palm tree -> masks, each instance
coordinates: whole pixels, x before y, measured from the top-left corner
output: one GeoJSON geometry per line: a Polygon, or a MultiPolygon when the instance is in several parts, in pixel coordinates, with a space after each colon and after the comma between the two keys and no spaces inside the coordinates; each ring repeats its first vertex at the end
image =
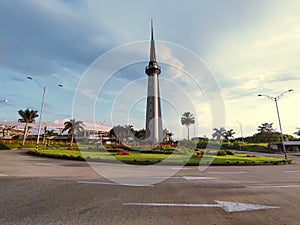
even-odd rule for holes
{"type": "Polygon", "coordinates": [[[48,143],[44,142],[48,145],[50,145],[51,141],[51,137],[57,136],[59,134],[55,133],[55,130],[51,129],[53,130],[46,130],[45,134],[43,135],[48,139],[48,143]]]}
{"type": "Polygon", "coordinates": [[[25,123],[23,139],[22,146],[24,146],[28,131],[28,125],[29,123],[33,123],[35,122],[35,118],[38,117],[37,111],[35,110],[29,110],[27,107],[27,109],[23,111],[24,110],[19,110],[18,113],[21,117],[18,121],[18,122],[23,123],[25,123]]]}
{"type": "Polygon", "coordinates": [[[229,129],[231,130],[226,131],[224,136],[227,141],[229,141],[232,137],[233,139],[233,136],[235,133],[233,129],[229,129]]]}
{"type": "Polygon", "coordinates": [[[226,134],[226,129],[223,127],[222,127],[219,129],[215,128],[213,129],[214,133],[212,134],[213,138],[217,138],[215,139],[221,143],[222,142],[222,138],[224,138],[226,134]]]}
{"type": "Polygon", "coordinates": [[[273,123],[263,123],[262,125],[258,126],[258,129],[257,129],[259,133],[271,133],[275,131],[272,126],[273,126],[273,123]]]}
{"type": "Polygon", "coordinates": [[[295,128],[298,130],[292,134],[294,134],[298,136],[300,136],[300,128],[295,128]]]}
{"type": "Polygon", "coordinates": [[[189,127],[190,125],[195,123],[195,119],[193,115],[193,114],[190,113],[190,112],[187,112],[183,113],[183,114],[181,118],[181,123],[182,125],[186,125],[188,133],[188,141],[189,139],[189,127]]]}
{"type": "Polygon", "coordinates": [[[67,121],[64,123],[64,127],[62,131],[62,132],[67,131],[68,131],[68,135],[71,135],[71,139],[70,146],[72,146],[73,145],[75,133],[84,131],[83,125],[84,127],[84,125],[82,121],[77,121],[74,119],[69,120],[71,121],[67,121]]]}

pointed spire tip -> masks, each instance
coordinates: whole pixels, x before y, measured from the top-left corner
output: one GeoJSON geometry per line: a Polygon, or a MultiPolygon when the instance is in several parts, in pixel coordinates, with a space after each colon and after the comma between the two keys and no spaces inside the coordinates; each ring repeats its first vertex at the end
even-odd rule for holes
{"type": "Polygon", "coordinates": [[[153,19],[151,17],[151,40],[154,40],[153,27],[153,19]]]}

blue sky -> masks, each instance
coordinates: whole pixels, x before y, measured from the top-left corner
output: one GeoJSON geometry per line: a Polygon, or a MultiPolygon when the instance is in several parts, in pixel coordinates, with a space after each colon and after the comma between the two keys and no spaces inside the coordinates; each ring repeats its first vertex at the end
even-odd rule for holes
{"type": "MultiPolygon", "coordinates": [[[[162,67],[161,82],[161,97],[165,99],[163,106],[164,126],[174,131],[177,137],[186,136],[185,129],[181,129],[178,117],[185,111],[190,111],[196,115],[197,122],[195,130],[195,134],[210,136],[214,125],[221,126],[221,122],[214,124],[214,120],[218,120],[212,115],[221,101],[219,116],[225,112],[224,126],[228,129],[232,128],[240,135],[238,120],[242,123],[245,136],[255,134],[257,126],[264,122],[272,122],[277,130],[279,130],[274,102],[267,99],[257,97],[258,93],[274,96],[288,89],[294,89],[294,92],[286,94],[279,102],[283,130],[291,135],[300,125],[299,117],[300,55],[300,2],[296,0],[281,1],[277,0],[218,0],[186,1],[180,4],[170,0],[150,1],[103,1],[89,0],[85,1],[67,0],[38,1],[38,0],[17,1],[2,0],[0,4],[0,23],[1,27],[0,46],[0,99],[8,99],[9,103],[0,103],[0,120],[17,121],[18,117],[17,110],[29,108],[40,111],[42,89],[37,83],[47,87],[44,121],[64,120],[74,117],[81,120],[105,121],[107,125],[132,123],[137,129],[144,126],[144,111],[147,78],[143,69],[147,65],[149,32],[150,18],[154,19],[155,37],[157,41],[157,58],[162,67]],[[82,85],[89,73],[111,52],[115,53],[127,46],[139,46],[139,43],[146,43],[129,51],[127,57],[140,56],[140,60],[119,68],[114,73],[106,74],[104,65],[93,79],[98,81],[82,85]],[[184,54],[189,51],[201,59],[200,65],[191,65],[184,54]],[[186,50],[181,56],[176,55],[175,44],[186,50]],[[83,95],[87,100],[79,105],[76,101],[76,96],[83,95]],[[199,86],[195,85],[191,78],[198,78],[199,86]],[[92,108],[90,112],[85,113],[85,105],[92,108]],[[33,77],[35,81],[26,79],[27,75],[33,77]],[[212,87],[207,82],[213,82],[217,84],[212,87]],[[56,84],[63,84],[64,88],[59,88],[56,84]],[[83,109],[82,113],[77,112],[78,108],[83,109]],[[202,68],[197,74],[198,66],[202,68]],[[212,76],[210,81],[207,76],[212,76]]],[[[111,66],[118,64],[113,56],[109,61],[111,66]]]]}

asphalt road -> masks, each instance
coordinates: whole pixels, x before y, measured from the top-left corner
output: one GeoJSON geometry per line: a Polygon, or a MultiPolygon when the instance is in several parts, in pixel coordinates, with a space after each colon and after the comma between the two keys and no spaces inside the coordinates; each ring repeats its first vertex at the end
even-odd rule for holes
{"type": "MultiPolygon", "coordinates": [[[[163,181],[152,185],[142,186],[124,186],[104,178],[96,172],[85,162],[60,160],[34,157],[25,154],[21,151],[0,151],[0,224],[121,224],[157,224],[250,225],[295,225],[300,224],[300,164],[292,165],[266,166],[238,166],[226,167],[216,166],[200,171],[198,167],[185,167],[171,177],[163,181]]],[[[108,168],[114,168],[115,177],[122,174],[130,178],[130,173],[124,173],[125,168],[119,167],[113,164],[103,164],[108,168]]],[[[149,173],[145,175],[145,179],[149,180],[158,178],[149,173]]],[[[167,170],[176,170],[176,167],[161,167],[162,173],[167,170]]]]}

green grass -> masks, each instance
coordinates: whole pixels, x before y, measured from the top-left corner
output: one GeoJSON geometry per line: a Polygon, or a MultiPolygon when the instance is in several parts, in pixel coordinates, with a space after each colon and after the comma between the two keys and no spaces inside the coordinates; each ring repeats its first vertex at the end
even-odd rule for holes
{"type": "MultiPolygon", "coordinates": [[[[35,149],[36,145],[36,142],[34,141],[27,141],[24,146],[22,146],[22,142],[21,140],[17,141],[13,141],[13,140],[9,142],[8,141],[2,142],[0,142],[0,150],[18,149],[35,149]]],[[[66,149],[71,144],[67,143],[63,144],[59,143],[54,143],[48,146],[46,146],[40,141],[39,147],[42,149],[66,149]]]]}
{"type": "Polygon", "coordinates": [[[51,150],[41,150],[37,151],[33,150],[29,151],[30,154],[41,156],[52,157],[65,159],[86,160],[84,159],[91,160],[109,162],[115,162],[116,160],[131,164],[154,164],[163,161],[164,164],[174,164],[199,165],[199,163],[204,165],[208,164],[217,165],[251,165],[272,164],[291,163],[291,160],[285,160],[281,158],[275,158],[262,156],[250,157],[245,154],[239,154],[223,156],[216,156],[206,155],[202,158],[196,158],[181,154],[173,154],[169,155],[165,154],[157,154],[145,153],[133,152],[129,155],[119,155],[115,152],[98,151],[92,151],[62,150],[53,149],[51,150]]]}

